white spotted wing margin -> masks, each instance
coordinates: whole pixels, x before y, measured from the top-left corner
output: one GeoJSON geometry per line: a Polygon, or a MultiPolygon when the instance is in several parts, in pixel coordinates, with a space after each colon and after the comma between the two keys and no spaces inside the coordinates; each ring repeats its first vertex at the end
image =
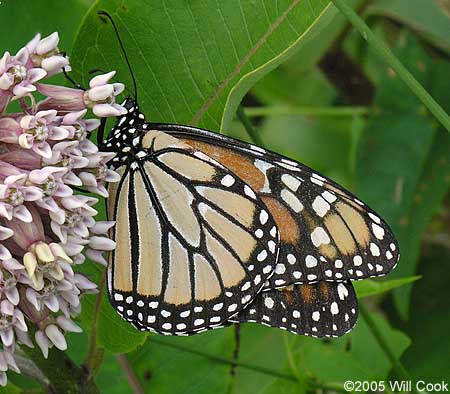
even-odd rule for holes
{"type": "Polygon", "coordinates": [[[108,273],[109,300],[120,315],[140,330],[147,330],[167,335],[189,335],[226,324],[228,319],[243,310],[262,289],[264,283],[273,273],[278,253],[279,235],[275,222],[253,190],[238,177],[206,155],[161,132],[149,130],[141,132],[126,155],[122,152],[127,169],[115,194],[115,204],[110,206],[108,216],[117,222],[113,233],[117,246],[111,256],[108,273]]]}
{"type": "Polygon", "coordinates": [[[223,164],[232,151],[236,157],[229,167],[254,189],[272,214],[280,232],[280,252],[276,271],[267,284],[266,288],[280,288],[293,283],[314,283],[322,280],[342,282],[386,275],[395,267],[400,257],[398,243],[388,225],[371,209],[343,187],[306,166],[270,151],[209,131],[180,125],[151,124],[151,126],[170,134],[201,150],[223,164]],[[253,163],[252,179],[246,177],[246,172],[239,173],[239,163],[253,163]],[[261,181],[251,182],[262,176],[261,181]]]}
{"type": "Polygon", "coordinates": [[[288,331],[295,334],[316,337],[339,337],[347,333],[355,326],[358,316],[358,305],[355,292],[350,281],[338,283],[322,281],[312,284],[301,284],[293,285],[280,289],[273,289],[261,293],[245,310],[229,320],[237,323],[254,322],[288,331]]]}

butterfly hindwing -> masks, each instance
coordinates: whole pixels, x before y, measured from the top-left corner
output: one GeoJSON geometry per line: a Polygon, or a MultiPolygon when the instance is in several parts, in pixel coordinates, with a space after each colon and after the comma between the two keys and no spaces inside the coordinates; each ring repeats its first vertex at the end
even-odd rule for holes
{"type": "Polygon", "coordinates": [[[277,327],[298,334],[319,337],[339,337],[350,331],[356,323],[358,316],[358,307],[356,295],[351,282],[326,282],[322,281],[312,284],[298,284],[279,289],[272,289],[262,293],[244,310],[230,320],[234,322],[255,322],[273,327],[277,327]]]}
{"type": "MultiPolygon", "coordinates": [[[[203,153],[160,131],[142,130],[135,124],[138,134],[124,143],[121,137],[124,133],[116,133],[107,143],[113,145],[121,143],[125,152],[116,157],[114,164],[123,177],[119,186],[111,186],[110,191],[115,204],[110,204],[108,217],[116,221],[113,235],[117,243],[108,268],[109,298],[120,315],[141,330],[150,330],[166,334],[189,334],[222,325],[252,301],[273,272],[278,252],[278,232],[274,220],[251,188],[226,168],[203,153]]],[[[124,123],[122,127],[129,131],[131,125],[124,123]]]]}
{"type": "Polygon", "coordinates": [[[255,190],[274,218],[280,231],[280,252],[275,273],[270,279],[267,288],[283,287],[292,283],[312,283],[323,280],[332,281],[344,281],[384,275],[396,266],[399,256],[398,246],[394,236],[388,226],[375,212],[349,192],[331,180],[320,175],[306,166],[264,149],[221,135],[209,131],[177,125],[154,125],[159,129],[173,135],[207,154],[231,170],[246,182],[255,190]]]}

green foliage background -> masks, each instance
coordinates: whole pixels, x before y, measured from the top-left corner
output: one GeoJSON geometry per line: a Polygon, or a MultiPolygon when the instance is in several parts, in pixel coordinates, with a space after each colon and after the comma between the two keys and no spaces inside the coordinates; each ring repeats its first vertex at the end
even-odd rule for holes
{"type": "MultiPolygon", "coordinates": [[[[185,339],[142,334],[120,320],[104,298],[97,309],[95,296],[85,296],[80,322],[85,333],[69,336],[69,356],[79,365],[85,363],[88,355],[88,339],[96,338],[96,349],[88,359],[100,393],[216,393],[267,393],[342,392],[345,380],[381,380],[407,378],[437,381],[450,379],[450,286],[450,220],[448,192],[450,183],[450,136],[388,66],[381,60],[328,0],[229,0],[221,2],[209,0],[69,0],[7,0],[0,3],[1,48],[13,52],[39,32],[45,35],[57,30],[61,38],[60,49],[70,53],[74,78],[86,85],[90,69],[118,70],[117,79],[133,87],[111,26],[96,15],[98,9],[107,10],[116,21],[137,78],[140,106],[152,121],[194,124],[250,141],[251,137],[234,115],[241,101],[266,147],[307,164],[353,190],[388,221],[399,239],[402,255],[398,268],[384,280],[356,282],[358,294],[367,311],[353,332],[340,339],[322,341],[252,324],[242,325],[237,365],[231,366],[236,339],[233,328],[220,329],[185,339]]],[[[444,0],[347,0],[447,112],[450,108],[450,4],[444,0]]],[[[10,385],[0,393],[41,392],[40,386],[31,378],[10,373],[10,385]]],[[[103,272],[99,266],[88,263],[81,269],[99,283],[103,272]]]]}

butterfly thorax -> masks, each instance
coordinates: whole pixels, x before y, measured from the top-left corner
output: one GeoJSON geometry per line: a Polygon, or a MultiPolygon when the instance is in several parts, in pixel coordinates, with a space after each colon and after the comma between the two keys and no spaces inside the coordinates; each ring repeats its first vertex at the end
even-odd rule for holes
{"type": "Polygon", "coordinates": [[[145,117],[140,111],[134,100],[127,98],[123,105],[128,112],[118,118],[116,123],[110,132],[108,137],[104,143],[102,149],[115,152],[116,156],[109,164],[113,169],[125,165],[129,165],[138,158],[148,153],[142,147],[142,138],[145,133],[148,125],[145,121],[145,117]]]}

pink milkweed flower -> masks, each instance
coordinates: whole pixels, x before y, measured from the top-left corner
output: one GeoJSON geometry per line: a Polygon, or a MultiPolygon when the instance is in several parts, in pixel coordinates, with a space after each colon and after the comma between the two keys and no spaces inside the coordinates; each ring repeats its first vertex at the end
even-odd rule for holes
{"type": "Polygon", "coordinates": [[[99,75],[91,79],[89,85],[91,89],[86,91],[84,97],[87,107],[92,109],[95,115],[99,117],[104,117],[119,116],[125,114],[126,110],[120,105],[115,103],[115,97],[124,91],[124,85],[121,83],[108,84],[109,80],[115,75],[116,71],[112,71],[106,74],[99,75]]]}
{"type": "Polygon", "coordinates": [[[0,141],[10,144],[17,144],[19,137],[22,132],[22,129],[18,121],[12,117],[5,117],[0,119],[0,141]]]}
{"type": "Polygon", "coordinates": [[[13,345],[14,341],[14,332],[18,330],[23,332],[27,332],[28,330],[23,313],[20,309],[15,307],[9,300],[4,300],[0,302],[0,337],[2,341],[3,345],[7,347],[13,345]]]}
{"type": "Polygon", "coordinates": [[[118,175],[105,166],[114,155],[109,152],[100,152],[89,136],[100,124],[99,119],[84,119],[89,109],[97,116],[110,116],[126,113],[125,109],[115,103],[115,97],[123,91],[123,84],[109,83],[114,72],[93,78],[88,91],[36,83],[46,76],[56,73],[64,67],[68,70],[68,59],[61,56],[57,47],[59,38],[56,32],[43,39],[38,34],[13,57],[6,53],[0,60],[0,344],[0,386],[7,383],[6,370],[20,372],[14,360],[16,344],[33,347],[33,340],[47,358],[49,348],[54,346],[61,350],[67,349],[65,333],[82,331],[71,319],[81,312],[80,296],[97,291],[97,285],[76,270],[77,266],[85,262],[86,257],[105,265],[104,253],[115,248],[115,243],[106,236],[114,222],[97,222],[94,206],[99,199],[77,193],[76,185],[105,198],[108,194],[104,183],[118,181],[118,175]],[[8,103],[18,98],[23,112],[5,114],[8,103]],[[38,103],[33,95],[36,90],[48,97],[38,103]],[[28,336],[28,323],[35,328],[34,339],[28,336]]]}
{"type": "Polygon", "coordinates": [[[33,170],[29,173],[29,180],[41,188],[43,195],[41,199],[36,201],[36,204],[40,207],[50,212],[57,212],[62,210],[58,203],[58,199],[68,197],[73,194],[73,189],[65,184],[62,178],[67,173],[67,168],[47,166],[41,169],[33,170]]]}
{"type": "Polygon", "coordinates": [[[0,169],[5,165],[11,165],[15,168],[24,171],[30,171],[41,166],[42,162],[42,157],[30,150],[23,149],[18,145],[6,144],[2,144],[2,149],[5,153],[0,154],[0,169]]]}
{"type": "Polygon", "coordinates": [[[49,142],[63,140],[69,136],[69,132],[64,127],[60,127],[60,119],[58,118],[56,110],[48,110],[46,111],[40,111],[33,115],[26,115],[21,118],[20,125],[23,129],[22,133],[18,138],[19,145],[24,148],[31,149],[38,154],[46,158],[51,158],[52,154],[49,142]]]}
{"type": "Polygon", "coordinates": [[[120,176],[115,172],[109,169],[106,164],[110,160],[116,155],[108,152],[103,153],[100,153],[89,155],[89,166],[81,171],[78,175],[86,189],[103,197],[107,197],[108,193],[104,185],[106,183],[104,182],[111,183],[120,181],[120,176]]]}
{"type": "Polygon", "coordinates": [[[11,56],[7,51],[0,60],[0,89],[3,93],[10,92],[11,95],[19,98],[23,97],[32,92],[36,91],[35,83],[47,76],[47,72],[43,69],[38,67],[34,68],[27,68],[27,64],[29,57],[29,53],[27,48],[21,48],[15,56],[11,56]]]}
{"type": "Polygon", "coordinates": [[[31,222],[32,217],[28,209],[24,204],[24,202],[35,201],[42,197],[42,191],[36,187],[26,185],[27,175],[25,174],[21,174],[19,175],[11,175],[5,178],[0,186],[0,216],[4,217],[8,220],[15,218],[25,222],[31,222]]]}
{"type": "Polygon", "coordinates": [[[37,34],[26,46],[30,54],[30,58],[32,63],[35,67],[39,67],[43,69],[47,72],[47,76],[55,75],[63,70],[70,71],[69,61],[66,57],[62,56],[58,49],[59,37],[58,33],[56,32],[42,39],[40,34],[37,34]]]}
{"type": "Polygon", "coordinates": [[[82,182],[77,175],[78,170],[85,167],[89,164],[89,159],[83,155],[83,153],[79,148],[79,142],[74,140],[71,141],[65,140],[55,144],[52,148],[52,154],[50,158],[43,160],[46,165],[65,167],[66,171],[62,178],[65,183],[76,186],[82,186],[82,182]]]}
{"type": "Polygon", "coordinates": [[[96,116],[103,117],[120,116],[127,112],[125,108],[115,102],[115,97],[123,92],[125,86],[121,83],[108,83],[111,78],[115,75],[115,71],[106,74],[95,76],[89,83],[90,89],[86,90],[77,89],[51,85],[37,84],[37,88],[40,93],[48,97],[37,106],[41,110],[52,108],[62,112],[77,111],[81,111],[85,109],[91,109],[96,116]]]}
{"type": "Polygon", "coordinates": [[[83,153],[88,154],[97,153],[98,149],[96,145],[89,140],[89,136],[90,132],[96,129],[100,126],[100,120],[96,119],[83,119],[87,112],[86,108],[85,110],[74,112],[66,114],[62,120],[61,125],[66,128],[69,132],[69,137],[75,140],[79,141],[78,147],[83,153]]]}

